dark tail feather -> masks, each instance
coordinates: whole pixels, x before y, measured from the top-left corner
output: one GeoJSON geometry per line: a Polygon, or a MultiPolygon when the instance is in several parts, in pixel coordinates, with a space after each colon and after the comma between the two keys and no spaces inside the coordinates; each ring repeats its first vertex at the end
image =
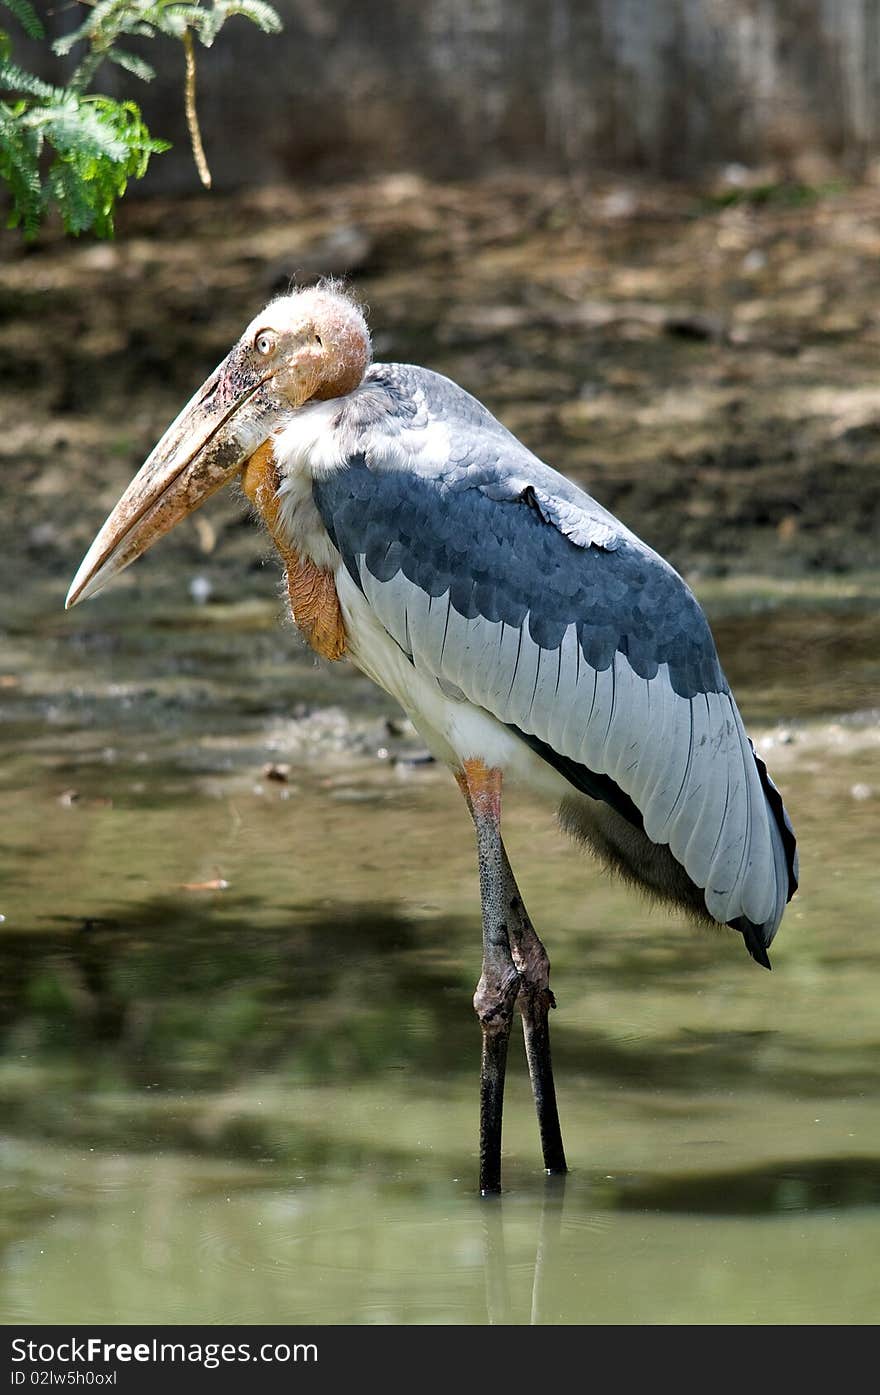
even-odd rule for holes
{"type": "MultiPolygon", "coordinates": [[[[798,859],[796,841],[792,825],[778,790],[768,773],[765,763],[757,754],[750,739],[749,743],[770,811],[775,821],[782,843],[788,875],[788,884],[786,900],[790,900],[798,887],[798,859]]],[[[771,969],[767,950],[776,928],[772,920],[765,926],[754,923],[744,915],[728,923],[743,935],[747,950],[756,962],[767,969],[771,969]]]]}
{"type": "Polygon", "coordinates": [[[743,915],[728,923],[731,927],[739,931],[743,936],[747,950],[757,963],[768,970],[772,968],[767,951],[767,947],[762,926],[756,924],[743,915]]]}
{"type": "Polygon", "coordinates": [[[749,739],[749,744],[751,748],[768,803],[774,816],[783,842],[789,874],[789,885],[786,900],[789,902],[798,888],[798,862],[796,838],[791,821],[786,810],[780,793],[769,774],[765,763],[755,750],[753,743],[749,739]]]}

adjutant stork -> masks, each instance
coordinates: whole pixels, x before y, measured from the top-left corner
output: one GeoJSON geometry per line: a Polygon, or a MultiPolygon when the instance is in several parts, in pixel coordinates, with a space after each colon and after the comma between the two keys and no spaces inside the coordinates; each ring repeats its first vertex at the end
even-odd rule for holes
{"type": "Polygon", "coordinates": [[[549,960],[523,905],[500,835],[502,783],[506,775],[556,799],[562,824],[628,879],[697,918],[735,928],[755,960],[769,969],[767,950],[798,882],[795,839],[783,802],[745,732],[699,603],[673,569],[603,507],[528,451],[474,397],[435,372],[409,365],[373,364],[366,319],[347,295],[331,284],[294,292],[269,304],[171,425],[100,531],[72,583],[67,606],[93,594],[217,489],[239,476],[283,559],[292,614],[312,648],[330,660],[346,656],[401,704],[435,755],[451,767],[476,827],[483,924],[482,972],[473,1002],[481,1025],[480,1191],[500,1190],[502,1102],[508,1042],[515,1008],[521,1013],[546,1170],[566,1170],[548,1044],[549,960]]]}

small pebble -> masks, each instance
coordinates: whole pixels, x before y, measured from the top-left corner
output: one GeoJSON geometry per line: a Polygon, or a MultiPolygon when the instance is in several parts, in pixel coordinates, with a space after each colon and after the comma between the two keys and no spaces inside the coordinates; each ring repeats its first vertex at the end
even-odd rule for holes
{"type": "Polygon", "coordinates": [[[764,269],[767,264],[767,257],[765,252],[759,248],[753,248],[744,256],[741,266],[742,271],[747,274],[758,272],[764,269]]]}
{"type": "Polygon", "coordinates": [[[196,605],[205,605],[213,593],[213,586],[209,578],[201,575],[197,575],[190,580],[189,587],[190,596],[196,605]]]}
{"type": "Polygon", "coordinates": [[[394,737],[409,737],[415,734],[415,729],[412,723],[406,717],[398,717],[397,715],[386,718],[385,725],[388,735],[394,737]]]}

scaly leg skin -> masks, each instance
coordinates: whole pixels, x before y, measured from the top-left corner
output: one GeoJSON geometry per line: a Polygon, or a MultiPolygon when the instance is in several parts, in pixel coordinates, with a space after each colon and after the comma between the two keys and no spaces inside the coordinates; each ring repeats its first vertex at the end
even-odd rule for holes
{"type": "Polygon", "coordinates": [[[487,768],[481,761],[468,760],[456,777],[471,810],[477,837],[482,910],[483,944],[482,972],[473,1000],[482,1031],[480,1090],[480,1190],[482,1197],[498,1194],[501,1189],[501,1145],[503,1102],[507,1054],[513,1014],[520,988],[520,979],[511,952],[504,895],[504,854],[500,836],[501,770],[487,768]]]}
{"type": "Polygon", "coordinates": [[[555,1001],[549,986],[549,959],[524,906],[500,835],[501,771],[487,769],[480,761],[466,761],[456,777],[475,823],[479,848],[484,940],[483,973],[473,1002],[483,1028],[483,1067],[481,1071],[481,1193],[500,1191],[500,1141],[504,1078],[510,1027],[507,1016],[511,961],[518,977],[516,1002],[522,1016],[525,1045],[541,1139],[544,1167],[549,1176],[567,1173],[553,1078],[548,1018],[555,1001]]]}
{"type": "Polygon", "coordinates": [[[549,985],[550,963],[545,949],[533,927],[521,897],[502,842],[501,846],[504,900],[509,912],[509,929],[513,959],[520,976],[520,992],[517,1004],[521,1013],[528,1064],[538,1121],[545,1169],[548,1175],[566,1174],[567,1169],[558,1114],[552,1067],[549,1033],[549,1010],[555,1007],[555,1000],[549,985]]]}
{"type": "Polygon", "coordinates": [[[501,772],[470,759],[456,775],[474,821],[477,835],[483,920],[483,965],[474,1003],[483,1033],[481,1072],[480,1189],[483,1196],[500,1192],[501,1140],[504,1083],[513,1005],[518,1005],[522,1018],[526,1052],[540,1132],[545,1170],[550,1175],[566,1174],[567,1169],[558,1115],[549,1038],[549,1010],[556,1005],[549,984],[549,958],[527,915],[500,834],[501,772]]]}

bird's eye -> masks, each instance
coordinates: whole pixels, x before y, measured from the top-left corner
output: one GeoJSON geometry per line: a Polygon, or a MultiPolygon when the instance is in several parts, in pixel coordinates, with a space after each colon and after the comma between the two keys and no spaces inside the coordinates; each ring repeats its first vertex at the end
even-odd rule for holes
{"type": "Polygon", "coordinates": [[[254,342],[256,351],[262,356],[267,356],[271,354],[275,347],[275,337],[270,333],[266,331],[262,331],[256,337],[254,342]]]}
{"type": "Polygon", "coordinates": [[[323,347],[323,341],[319,333],[316,332],[314,336],[315,341],[319,347],[323,347]]]}

